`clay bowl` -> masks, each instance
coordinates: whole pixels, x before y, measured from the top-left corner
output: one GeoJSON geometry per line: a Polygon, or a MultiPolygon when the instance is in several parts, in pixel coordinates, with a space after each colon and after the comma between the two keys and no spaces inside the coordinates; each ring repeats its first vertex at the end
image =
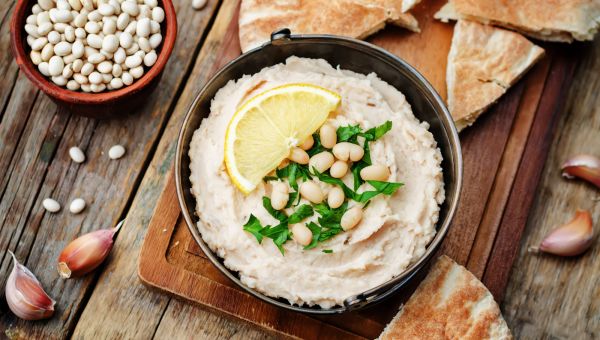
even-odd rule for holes
{"type": "Polygon", "coordinates": [[[26,41],[27,34],[24,29],[26,19],[31,13],[32,6],[38,2],[34,0],[18,0],[13,14],[10,27],[11,43],[13,54],[20,69],[34,85],[51,98],[54,102],[75,114],[96,118],[106,118],[121,116],[134,110],[139,107],[146,97],[157,85],[175,44],[177,29],[176,13],[171,0],[159,0],[159,5],[165,10],[165,19],[161,24],[161,33],[164,39],[157,50],[158,58],[155,64],[150,69],[146,68],[144,75],[129,86],[124,87],[118,90],[106,91],[99,93],[87,93],[79,91],[72,91],[54,84],[50,79],[41,74],[31,60],[29,56],[31,50],[26,41]]]}

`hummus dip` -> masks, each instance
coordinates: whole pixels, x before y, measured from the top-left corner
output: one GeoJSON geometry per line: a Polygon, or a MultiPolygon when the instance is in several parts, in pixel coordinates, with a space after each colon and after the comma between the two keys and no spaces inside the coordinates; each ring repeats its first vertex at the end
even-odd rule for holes
{"type": "MultiPolygon", "coordinates": [[[[344,299],[377,286],[400,274],[412,263],[421,257],[435,234],[440,205],[444,199],[443,175],[441,165],[442,157],[427,123],[416,119],[403,94],[373,74],[365,75],[332,67],[326,60],[291,57],[284,63],[265,68],[256,74],[232,81],[218,91],[211,105],[211,112],[194,134],[189,150],[192,189],[197,201],[198,229],[207,245],[223,259],[225,266],[237,273],[244,284],[269,296],[287,299],[292,304],[318,305],[326,309],[343,304],[344,299]],[[226,129],[237,108],[246,100],[263,91],[288,83],[305,83],[317,85],[338,93],[342,97],[341,112],[327,121],[335,127],[359,124],[364,130],[391,121],[392,129],[381,138],[370,145],[373,164],[385,164],[390,170],[389,182],[403,182],[403,186],[393,196],[377,195],[364,211],[362,220],[355,228],[341,233],[310,250],[305,250],[296,242],[284,243],[284,256],[269,238],[259,244],[254,236],[241,229],[252,214],[265,224],[276,225],[277,221],[263,207],[262,197],[269,195],[271,185],[263,183],[246,196],[233,185],[224,165],[224,146],[226,129]]],[[[352,188],[353,175],[349,172],[342,180],[352,188]]],[[[318,182],[325,194],[333,187],[329,184],[318,182]]],[[[370,189],[370,185],[365,182],[357,192],[370,189]]],[[[303,222],[317,220],[317,214],[303,222]]],[[[349,207],[359,203],[349,200],[349,207]]]]}

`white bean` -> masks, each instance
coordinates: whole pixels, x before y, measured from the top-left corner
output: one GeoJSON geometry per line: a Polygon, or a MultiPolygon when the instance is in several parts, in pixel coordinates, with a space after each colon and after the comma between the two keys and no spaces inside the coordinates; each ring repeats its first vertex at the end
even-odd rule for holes
{"type": "Polygon", "coordinates": [[[133,43],[131,47],[130,48],[125,50],[126,54],[130,56],[135,54],[139,49],[139,45],[137,43],[133,43]]]}
{"type": "Polygon", "coordinates": [[[42,49],[41,54],[41,56],[43,61],[49,61],[52,56],[54,56],[54,47],[52,44],[48,44],[42,49]]]}
{"type": "Polygon", "coordinates": [[[311,230],[303,224],[302,223],[298,223],[291,226],[292,235],[292,239],[299,244],[303,246],[308,246],[312,241],[312,235],[313,237],[311,230]]]}
{"type": "Polygon", "coordinates": [[[119,77],[121,76],[123,71],[121,66],[122,65],[114,63],[116,64],[113,64],[112,70],[111,72],[114,77],[119,77]]]}
{"type": "Polygon", "coordinates": [[[154,65],[158,58],[156,53],[153,49],[150,53],[146,54],[144,58],[143,57],[144,64],[145,66],[150,67],[154,65]]]}
{"type": "Polygon", "coordinates": [[[55,23],[54,26],[54,30],[55,30],[60,33],[64,33],[65,29],[69,26],[65,23],[55,23]]]}
{"type": "Polygon", "coordinates": [[[105,84],[109,84],[113,77],[112,74],[101,74],[102,78],[102,82],[105,84]]]}
{"type": "Polygon", "coordinates": [[[66,41],[71,43],[75,41],[76,36],[75,33],[75,29],[71,26],[67,26],[64,33],[66,41]]]}
{"type": "Polygon", "coordinates": [[[31,51],[30,53],[30,57],[34,65],[38,65],[43,61],[42,58],[41,53],[37,51],[31,51]]]}
{"type": "Polygon", "coordinates": [[[50,75],[53,76],[57,76],[61,74],[64,68],[64,62],[62,58],[58,56],[54,56],[52,57],[51,57],[48,64],[49,66],[48,70],[50,75]]]}
{"type": "Polygon", "coordinates": [[[109,35],[117,33],[116,20],[107,20],[104,24],[102,28],[102,32],[106,35],[109,35]]]}
{"type": "Polygon", "coordinates": [[[200,10],[206,6],[207,2],[207,0],[193,0],[192,3],[192,5],[193,9],[198,10],[200,10]]]}
{"type": "Polygon", "coordinates": [[[40,6],[39,4],[36,4],[32,6],[32,13],[35,14],[39,14],[43,10],[40,6]]]}
{"type": "Polygon", "coordinates": [[[128,72],[123,72],[123,75],[122,73],[121,78],[124,84],[126,85],[130,85],[133,83],[134,79],[132,75],[128,72]]]}
{"type": "Polygon", "coordinates": [[[160,33],[161,29],[161,27],[159,23],[153,20],[150,22],[151,26],[151,33],[153,34],[160,33]]]}
{"type": "Polygon", "coordinates": [[[91,91],[95,93],[98,93],[104,91],[106,89],[106,85],[104,84],[91,84],[90,87],[91,91]]]}
{"type": "Polygon", "coordinates": [[[288,202],[289,198],[289,189],[287,184],[283,182],[273,182],[272,186],[271,201],[271,205],[275,210],[279,210],[284,209],[288,202]]]}
{"type": "Polygon", "coordinates": [[[88,15],[88,19],[89,21],[98,22],[102,21],[102,14],[101,14],[96,10],[92,10],[88,15]]]}
{"type": "Polygon", "coordinates": [[[125,59],[125,65],[129,68],[131,69],[136,67],[140,65],[142,63],[142,59],[137,55],[132,55],[134,56],[130,56],[125,59]]]}
{"type": "Polygon", "coordinates": [[[98,71],[105,74],[110,73],[112,72],[113,66],[112,62],[110,61],[104,61],[100,63],[97,66],[98,71]]]}
{"type": "Polygon", "coordinates": [[[130,17],[128,13],[122,12],[118,17],[116,24],[117,24],[117,29],[121,31],[122,31],[126,28],[130,21],[130,17]]]}
{"type": "Polygon", "coordinates": [[[60,56],[65,56],[71,54],[72,50],[72,46],[69,42],[63,41],[61,42],[60,42],[54,46],[54,51],[55,55],[60,56]]]}
{"type": "Polygon", "coordinates": [[[99,72],[95,71],[88,76],[88,79],[91,84],[99,84],[103,82],[103,80],[102,76],[99,72]]]}
{"type": "Polygon", "coordinates": [[[98,11],[101,15],[106,16],[112,16],[114,13],[115,15],[115,9],[112,5],[108,4],[100,4],[98,7],[98,11]]]}
{"type": "Polygon", "coordinates": [[[42,201],[42,204],[45,210],[46,210],[49,212],[54,213],[58,212],[61,208],[60,204],[55,200],[50,198],[47,198],[42,201]]]}
{"type": "Polygon", "coordinates": [[[330,208],[334,209],[338,208],[343,204],[345,199],[345,195],[343,189],[338,186],[334,186],[329,192],[328,195],[327,202],[330,208]]]}
{"type": "Polygon", "coordinates": [[[84,45],[81,40],[76,40],[73,44],[71,50],[71,51],[76,58],[78,59],[82,57],[83,57],[85,50],[84,45]]]}
{"type": "Polygon", "coordinates": [[[81,90],[88,93],[91,92],[91,85],[87,84],[81,84],[81,90]]]}
{"type": "Polygon", "coordinates": [[[66,85],[67,89],[72,90],[70,91],[75,91],[80,89],[80,84],[75,80],[69,80],[66,85]]]}
{"type": "Polygon", "coordinates": [[[89,80],[88,79],[87,77],[79,73],[75,73],[73,76],[74,80],[80,85],[87,84],[89,80]]]}
{"type": "Polygon", "coordinates": [[[297,147],[295,147],[290,150],[290,154],[288,157],[288,159],[296,163],[301,164],[308,164],[309,162],[309,155],[303,150],[297,147]]]}
{"type": "Polygon", "coordinates": [[[146,18],[141,18],[137,23],[136,29],[136,33],[138,37],[149,37],[151,30],[150,23],[150,19],[146,18]]]}
{"type": "Polygon", "coordinates": [[[30,24],[26,24],[25,27],[24,26],[26,32],[30,35],[35,38],[37,38],[39,37],[38,28],[36,25],[30,24]]]}
{"type": "Polygon", "coordinates": [[[138,45],[139,45],[141,50],[142,50],[146,53],[150,52],[152,49],[152,48],[148,39],[143,37],[139,37],[141,38],[138,38],[138,45]]]}
{"type": "Polygon", "coordinates": [[[38,70],[45,76],[50,76],[49,69],[49,63],[47,62],[43,62],[38,65],[38,70]]]}
{"type": "Polygon", "coordinates": [[[142,77],[144,73],[144,69],[143,66],[139,66],[129,70],[129,73],[136,79],[140,78],[142,77]]]}
{"type": "Polygon", "coordinates": [[[332,154],[328,151],[324,151],[311,157],[309,161],[309,170],[313,170],[314,167],[320,174],[326,171],[331,167],[334,162],[334,158],[332,154]]]}
{"type": "Polygon", "coordinates": [[[363,213],[362,210],[363,209],[359,206],[354,206],[354,207],[346,211],[342,216],[340,223],[341,226],[344,231],[347,231],[354,228],[361,221],[363,213]]]}
{"type": "Polygon", "coordinates": [[[87,36],[87,32],[82,28],[76,28],[75,31],[75,35],[77,39],[85,39],[87,36]]]}
{"type": "Polygon", "coordinates": [[[89,76],[93,71],[94,69],[94,65],[90,63],[84,63],[81,70],[81,74],[85,76],[89,76]]]}
{"type": "Polygon", "coordinates": [[[115,160],[121,158],[125,153],[125,148],[121,145],[116,144],[118,145],[113,145],[109,150],[108,152],[109,158],[115,160]]]}
{"type": "Polygon", "coordinates": [[[63,57],[63,62],[66,64],[70,64],[74,62],[77,58],[72,54],[70,54],[68,55],[63,57]]]}
{"type": "Polygon", "coordinates": [[[163,9],[159,7],[154,7],[152,10],[152,20],[158,23],[162,23],[165,17],[165,13],[163,9]]]}
{"type": "Polygon", "coordinates": [[[334,162],[330,169],[330,175],[335,178],[341,178],[345,176],[348,170],[348,164],[345,162],[340,160],[336,160],[338,161],[334,162]]]}
{"type": "Polygon", "coordinates": [[[42,12],[36,15],[36,21],[34,24],[40,25],[47,22],[49,23],[51,22],[50,17],[48,12],[42,12]]]}
{"type": "Polygon", "coordinates": [[[38,27],[40,23],[37,22],[37,16],[36,14],[32,14],[28,16],[26,20],[26,24],[36,25],[37,23],[38,27]]]}
{"type": "Polygon", "coordinates": [[[49,10],[50,18],[54,23],[67,23],[73,20],[73,16],[71,12],[67,10],[53,9],[49,10]]]}
{"type": "Polygon", "coordinates": [[[62,73],[62,77],[66,79],[70,79],[73,75],[74,73],[72,69],[72,64],[69,64],[65,66],[62,73]]]}
{"type": "Polygon", "coordinates": [[[116,77],[110,81],[110,86],[114,89],[118,89],[124,86],[123,82],[120,78],[116,77]]]}
{"type": "Polygon", "coordinates": [[[378,165],[374,165],[368,166],[364,168],[360,171],[360,175],[363,180],[386,181],[390,175],[390,171],[387,166],[376,164],[378,165]]]}
{"type": "Polygon", "coordinates": [[[79,163],[83,163],[85,160],[85,155],[82,150],[78,147],[76,146],[74,146],[69,149],[69,155],[74,162],[79,163]]]}
{"type": "Polygon", "coordinates": [[[131,33],[129,34],[133,35],[136,33],[137,25],[137,21],[135,20],[131,21],[130,22],[126,28],[125,28],[124,32],[131,33]]]}
{"type": "Polygon", "coordinates": [[[67,79],[61,76],[54,76],[50,78],[55,84],[61,86],[65,86],[67,83],[67,79]]]}
{"type": "Polygon", "coordinates": [[[83,66],[83,61],[81,59],[76,59],[72,65],[72,70],[76,73],[80,72],[83,66]]]}
{"type": "Polygon", "coordinates": [[[158,1],[156,0],[144,0],[144,4],[151,8],[155,8],[158,4],[158,1]]]}
{"type": "Polygon", "coordinates": [[[48,42],[48,39],[44,37],[36,38],[31,47],[31,49],[35,51],[39,51],[43,49],[44,45],[45,47],[48,42]]]}
{"type": "Polygon", "coordinates": [[[81,1],[77,0],[68,0],[69,5],[70,3],[71,8],[77,11],[79,11],[83,8],[82,7],[81,1]]]}
{"type": "Polygon", "coordinates": [[[139,13],[139,8],[136,2],[135,2],[131,0],[127,0],[121,3],[121,10],[126,13],[133,17],[136,17],[139,13]]]}
{"type": "Polygon", "coordinates": [[[363,148],[359,145],[347,142],[342,142],[337,144],[333,147],[332,151],[335,157],[340,160],[347,161],[349,160],[354,161],[359,161],[364,156],[364,152],[363,148]]]}
{"type": "Polygon", "coordinates": [[[299,188],[299,191],[302,197],[311,202],[317,204],[322,202],[324,198],[323,192],[319,186],[315,182],[311,181],[307,181],[302,183],[299,188]]]}
{"type": "Polygon", "coordinates": [[[53,44],[54,45],[60,42],[61,40],[61,38],[60,33],[59,33],[55,31],[50,31],[47,36],[49,43],[53,44]]]}
{"type": "MultiPolygon", "coordinates": [[[[153,34],[149,39],[150,44],[153,49],[155,49],[159,46],[162,41],[162,35],[159,33],[155,33],[157,34],[153,34]]],[[[312,136],[311,137],[312,139],[312,136]]]]}
{"type": "Polygon", "coordinates": [[[80,198],[75,198],[77,199],[72,200],[69,207],[69,211],[74,214],[77,214],[81,212],[85,209],[86,204],[84,200],[80,198]]]}
{"type": "Polygon", "coordinates": [[[38,4],[40,8],[46,11],[47,11],[53,8],[54,8],[54,2],[51,0],[38,0],[38,4]]]}
{"type": "Polygon", "coordinates": [[[85,25],[84,27],[85,31],[89,34],[96,34],[100,32],[100,25],[97,23],[93,21],[88,21],[85,25]]]}
{"type": "Polygon", "coordinates": [[[101,48],[105,51],[111,53],[113,53],[118,49],[119,45],[119,39],[114,35],[110,34],[110,35],[105,36],[102,42],[101,48]]]}
{"type": "Polygon", "coordinates": [[[94,5],[93,0],[80,0],[82,4],[83,7],[88,11],[93,11],[94,9],[94,5]]]}
{"type": "Polygon", "coordinates": [[[100,53],[94,53],[88,57],[88,62],[89,62],[93,64],[97,64],[105,60],[106,58],[106,56],[100,53]]]}
{"type": "Polygon", "coordinates": [[[324,124],[320,129],[319,131],[319,135],[321,143],[324,147],[330,149],[334,147],[337,141],[337,137],[335,128],[328,124],[324,124]]]}
{"type": "Polygon", "coordinates": [[[45,22],[37,26],[38,35],[41,36],[46,36],[53,28],[53,24],[49,22],[45,22]]]}
{"type": "MultiPolygon", "coordinates": [[[[311,134],[302,144],[299,145],[299,146],[301,149],[306,151],[310,149],[314,144],[314,139],[311,134]]],[[[152,40],[152,37],[151,38],[152,40]]]]}
{"type": "Polygon", "coordinates": [[[114,53],[113,58],[114,62],[117,64],[123,64],[126,58],[126,53],[124,49],[122,48],[118,48],[116,52],[114,53]]]}

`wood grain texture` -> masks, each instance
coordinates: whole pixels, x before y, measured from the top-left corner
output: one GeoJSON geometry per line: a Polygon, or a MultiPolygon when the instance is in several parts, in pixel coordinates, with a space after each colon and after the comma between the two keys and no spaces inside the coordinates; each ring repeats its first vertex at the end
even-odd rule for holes
{"type": "Polygon", "coordinates": [[[582,61],[575,75],[575,80],[569,92],[566,113],[561,118],[542,177],[537,197],[534,203],[517,259],[513,267],[503,308],[506,317],[517,338],[526,339],[595,339],[600,337],[600,260],[600,245],[597,239],[592,248],[584,254],[572,259],[530,254],[526,252],[527,246],[539,243],[548,232],[558,225],[570,220],[576,208],[589,209],[594,221],[594,229],[598,231],[600,219],[600,190],[582,181],[562,179],[560,175],[560,166],[570,156],[580,153],[587,153],[600,156],[600,100],[598,93],[600,86],[600,39],[586,46],[586,53],[580,53],[582,61]]]}

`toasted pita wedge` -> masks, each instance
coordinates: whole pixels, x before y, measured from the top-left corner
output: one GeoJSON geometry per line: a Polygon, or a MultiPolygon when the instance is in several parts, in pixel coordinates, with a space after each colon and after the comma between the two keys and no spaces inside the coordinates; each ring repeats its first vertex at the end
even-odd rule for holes
{"type": "Polygon", "coordinates": [[[600,27],[600,0],[558,0],[541,2],[537,0],[488,0],[484,1],[478,0],[451,0],[435,14],[435,18],[446,22],[450,20],[467,19],[500,26],[515,30],[536,39],[561,42],[570,42],[574,40],[593,40],[594,36],[600,27]]]}
{"type": "Polygon", "coordinates": [[[239,34],[242,51],[247,51],[269,40],[271,32],[283,28],[289,28],[294,34],[329,34],[340,35],[362,39],[380,30],[388,23],[403,27],[419,33],[418,21],[410,14],[402,12],[403,1],[394,0],[280,0],[276,1],[268,0],[242,0],[239,17],[239,34]]]}
{"type": "Polygon", "coordinates": [[[446,256],[441,256],[434,265],[426,278],[421,284],[406,304],[388,325],[378,339],[382,340],[405,339],[512,339],[511,333],[501,314],[500,310],[493,297],[483,284],[465,268],[457,264],[446,256]]]}
{"type": "Polygon", "coordinates": [[[481,113],[500,98],[534,63],[542,57],[544,50],[529,41],[518,33],[480,24],[473,21],[459,20],[455,27],[448,59],[446,80],[447,84],[447,104],[459,131],[472,124],[481,113]]]}
{"type": "Polygon", "coordinates": [[[419,3],[422,1],[420,0],[402,0],[402,12],[405,13],[407,12],[419,3]]]}

